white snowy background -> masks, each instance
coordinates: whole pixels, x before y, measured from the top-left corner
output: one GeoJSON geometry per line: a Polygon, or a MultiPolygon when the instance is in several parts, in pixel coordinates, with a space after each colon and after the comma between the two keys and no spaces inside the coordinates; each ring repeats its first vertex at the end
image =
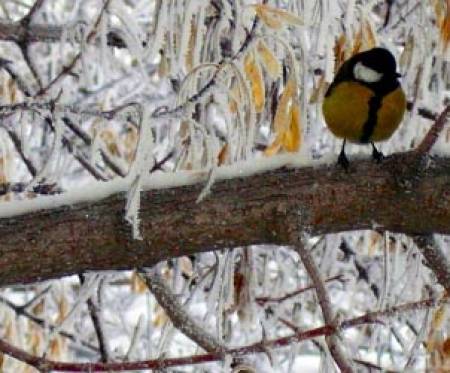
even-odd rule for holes
{"type": "MultiPolygon", "coordinates": [[[[201,182],[205,186],[198,199],[214,197],[214,181],[248,175],[285,166],[294,167],[335,163],[341,144],[325,127],[321,113],[321,98],[335,71],[337,49],[345,59],[355,51],[381,44],[396,56],[401,83],[413,107],[394,136],[379,147],[386,154],[414,149],[433,122],[418,114],[419,107],[438,114],[448,102],[450,78],[449,55],[442,32],[449,11],[447,1],[395,1],[386,26],[386,1],[293,0],[267,2],[271,8],[258,8],[254,1],[148,0],[114,0],[107,2],[95,0],[46,0],[32,19],[31,25],[60,26],[59,39],[31,44],[28,62],[15,42],[0,41],[0,57],[12,61],[7,65],[21,79],[15,80],[4,68],[0,73],[0,183],[25,183],[25,191],[1,196],[0,218],[85,201],[95,201],[121,191],[129,193],[125,217],[139,239],[139,192],[201,182]],[[296,89],[291,98],[298,110],[298,132],[274,127],[274,100],[282,94],[289,79],[294,79],[296,89]],[[64,192],[48,197],[30,192],[36,185],[54,183],[64,192]],[[19,139],[24,155],[37,169],[33,176],[13,144],[11,132],[19,139]],[[113,30],[125,44],[124,48],[107,46],[107,33],[113,30]],[[77,61],[73,71],[45,88],[75,57],[77,61]],[[254,89],[262,83],[264,102],[258,104],[254,89]],[[286,131],[292,143],[276,143],[286,131]],[[203,93],[202,87],[214,76],[214,84],[203,93]],[[159,170],[149,173],[156,163],[166,159],[159,170]],[[78,159],[82,159],[96,172],[89,172],[78,159]],[[275,7],[289,13],[269,12],[275,7]],[[255,14],[261,18],[253,29],[255,14]]],[[[77,276],[32,285],[3,288],[0,294],[0,328],[2,338],[34,354],[65,361],[97,361],[96,337],[85,301],[90,297],[96,301],[110,359],[131,361],[191,355],[200,350],[173,327],[135,272],[88,273],[82,286],[77,276]],[[28,314],[44,322],[40,325],[16,311],[19,306],[25,304],[28,314]],[[73,341],[60,334],[62,330],[76,337],[73,341]]],[[[289,248],[265,246],[233,249],[180,258],[158,264],[157,269],[188,313],[227,346],[241,346],[293,333],[282,318],[305,330],[323,325],[322,316],[313,291],[278,299],[311,283],[296,253],[289,248]],[[235,285],[243,277],[245,290],[235,285]]],[[[344,319],[437,295],[441,290],[411,240],[404,235],[363,231],[311,237],[310,247],[324,279],[332,279],[327,285],[334,307],[344,319]]],[[[444,311],[437,327],[436,310],[415,311],[383,320],[384,324],[345,329],[342,343],[352,357],[395,371],[423,371],[427,363],[427,347],[449,337],[449,318],[444,311]]],[[[256,372],[330,372],[335,369],[323,340],[319,339],[242,357],[256,372]]],[[[0,0],[0,24],[10,24],[27,14],[34,1],[0,0]]],[[[171,368],[175,371],[231,371],[230,362],[171,368]]],[[[449,155],[450,130],[447,126],[432,152],[449,155]]],[[[3,357],[2,371],[33,371],[17,361],[3,357]]],[[[347,146],[349,157],[370,157],[371,146],[347,146]]],[[[450,254],[448,237],[436,237],[443,251],[450,254]]]]}

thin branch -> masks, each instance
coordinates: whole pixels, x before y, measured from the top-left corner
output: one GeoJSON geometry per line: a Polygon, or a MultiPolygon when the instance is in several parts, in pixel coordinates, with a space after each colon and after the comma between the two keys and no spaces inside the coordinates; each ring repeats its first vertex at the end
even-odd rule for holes
{"type": "Polygon", "coordinates": [[[152,293],[171,321],[175,328],[185,335],[201,347],[208,352],[223,352],[226,348],[212,335],[203,328],[184,310],[182,306],[158,274],[154,271],[150,273],[140,269],[139,273],[144,280],[147,286],[152,293]]]}
{"type": "Polygon", "coordinates": [[[427,264],[426,265],[432,270],[436,277],[438,281],[446,290],[449,295],[450,293],[450,263],[446,256],[437,245],[432,235],[423,235],[421,236],[417,235],[411,237],[423,256],[426,260],[427,264]]]}
{"type": "Polygon", "coordinates": [[[35,0],[34,4],[33,5],[30,9],[28,13],[22,18],[20,22],[23,26],[27,27],[31,22],[36,13],[41,9],[43,5],[45,0],[35,0]]]}
{"type": "MultiPolygon", "coordinates": [[[[13,22],[15,23],[0,20],[0,40],[17,43],[21,40],[25,40],[28,44],[41,42],[50,43],[59,43],[65,27],[58,25],[34,24],[30,24],[26,27],[19,22],[13,22]]],[[[121,36],[122,31],[116,28],[111,28],[106,35],[107,40],[106,42],[108,46],[118,48],[125,48],[128,47],[121,36]]],[[[147,43],[148,42],[142,41],[142,47],[146,47],[147,43]]],[[[88,43],[92,44],[95,40],[89,40],[88,43]]],[[[81,42],[81,40],[74,40],[77,42],[81,42]]]]}
{"type": "MultiPolygon", "coordinates": [[[[52,333],[56,328],[56,326],[43,319],[40,318],[27,311],[24,305],[18,305],[1,296],[0,297],[0,303],[12,309],[17,316],[21,316],[26,318],[43,329],[47,329],[52,333]]],[[[94,352],[98,353],[98,348],[90,343],[82,340],[77,336],[65,331],[59,331],[58,334],[66,338],[75,343],[80,343],[84,347],[94,352]]]]}
{"type": "MultiPolygon", "coordinates": [[[[49,82],[46,87],[42,88],[37,92],[36,96],[41,96],[46,93],[49,89],[65,76],[70,73],[82,56],[82,52],[78,52],[77,54],[68,65],[64,66],[60,73],[49,82]]],[[[105,0],[103,5],[95,22],[93,28],[87,36],[86,41],[88,43],[92,41],[97,32],[97,27],[98,27],[103,16],[109,4],[110,0],[105,0]]]]}
{"type": "Polygon", "coordinates": [[[390,20],[391,16],[391,12],[393,4],[394,4],[394,0],[385,0],[386,6],[386,11],[385,20],[383,26],[384,29],[388,24],[390,20]]]}
{"type": "Polygon", "coordinates": [[[63,189],[59,188],[56,183],[48,184],[38,184],[34,185],[30,188],[28,183],[19,182],[15,183],[0,183],[0,196],[7,195],[5,194],[11,193],[34,192],[32,193],[43,195],[51,195],[63,193],[63,189]]]}
{"type": "Polygon", "coordinates": [[[150,173],[152,173],[158,170],[161,170],[162,172],[162,167],[172,158],[175,152],[176,151],[172,150],[165,156],[160,160],[158,161],[156,160],[154,164],[150,170],[150,173]]]}
{"type": "MultiPolygon", "coordinates": [[[[173,115],[183,111],[187,106],[198,101],[202,97],[213,87],[214,87],[219,74],[222,70],[223,67],[226,63],[228,59],[224,58],[216,65],[220,66],[216,70],[213,75],[207,83],[195,93],[191,96],[186,99],[186,101],[171,109],[164,107],[159,107],[155,109],[152,113],[152,118],[160,118],[173,115]]],[[[247,33],[246,37],[235,54],[235,55],[231,57],[231,60],[235,60],[239,58],[245,51],[251,43],[253,39],[255,33],[259,22],[258,16],[255,16],[252,25],[251,30],[247,33]]]]}
{"type": "MultiPolygon", "coordinates": [[[[86,158],[68,138],[64,135],[62,135],[61,138],[62,145],[66,148],[69,153],[71,153],[84,169],[89,173],[97,180],[103,181],[107,181],[108,179],[103,173],[90,163],[86,158]]],[[[50,117],[45,117],[44,119],[47,124],[54,133],[56,130],[50,117]]]]}
{"type": "MultiPolygon", "coordinates": [[[[215,352],[199,355],[175,358],[149,360],[129,362],[103,363],[78,363],[54,361],[39,357],[34,356],[0,339],[0,351],[9,356],[36,368],[43,371],[64,371],[79,372],[102,371],[126,371],[143,369],[163,369],[176,366],[191,365],[223,360],[223,352],[215,352]]],[[[287,336],[275,339],[262,341],[249,345],[229,349],[225,351],[227,355],[241,357],[246,354],[265,353],[270,349],[283,347],[322,336],[331,336],[335,331],[335,326],[326,325],[305,331],[296,333],[287,336]]],[[[352,319],[346,320],[337,327],[345,329],[374,322],[380,318],[392,317],[405,312],[433,307],[450,303],[446,297],[438,301],[430,298],[420,301],[389,308],[382,311],[374,312],[352,319]]]]}
{"type": "Polygon", "coordinates": [[[37,175],[37,170],[33,163],[24,153],[22,144],[21,140],[13,130],[6,130],[17,152],[33,178],[37,175]]]}
{"type": "MultiPolygon", "coordinates": [[[[93,298],[87,298],[87,305],[88,309],[97,338],[100,352],[101,362],[106,363],[109,361],[108,350],[104,333],[99,316],[98,317],[98,312],[97,308],[92,299],[93,298]]],[[[85,277],[84,274],[79,274],[78,277],[81,285],[83,285],[85,281],[85,277]]]]}
{"type": "Polygon", "coordinates": [[[425,137],[416,149],[417,155],[425,155],[429,153],[434,144],[435,144],[447,121],[447,117],[450,111],[450,104],[442,111],[425,137]]]}
{"type": "MultiPolygon", "coordinates": [[[[386,373],[397,373],[396,371],[388,370],[386,370],[379,366],[369,362],[360,359],[356,359],[354,358],[351,360],[357,364],[359,364],[365,366],[370,369],[374,369],[386,373]]],[[[290,321],[279,317],[279,321],[296,333],[300,333],[303,331],[293,323],[290,321]]],[[[324,352],[324,349],[321,344],[314,340],[312,340],[312,343],[322,352],[324,352]]]]}
{"type": "MultiPolygon", "coordinates": [[[[26,34],[24,33],[22,38],[17,40],[16,43],[18,46],[27,65],[28,66],[40,89],[42,90],[43,84],[33,60],[30,56],[30,45],[27,41],[26,34]]],[[[29,11],[19,22],[23,27],[27,29],[32,21],[37,12],[41,9],[43,5],[45,0],[36,0],[33,5],[29,11]]]]}
{"type": "MultiPolygon", "coordinates": [[[[317,267],[312,256],[303,243],[304,239],[299,239],[299,242],[295,249],[300,256],[302,262],[314,286],[324,320],[325,324],[329,325],[336,326],[335,332],[339,331],[336,318],[331,307],[331,300],[326,288],[318,267],[317,267]]],[[[341,342],[338,337],[338,336],[333,333],[325,338],[326,342],[331,354],[341,371],[345,373],[350,373],[355,371],[341,346],[341,342]]]]}
{"type": "MultiPolygon", "coordinates": [[[[296,296],[304,292],[314,289],[316,287],[313,285],[309,285],[311,286],[304,287],[288,293],[282,296],[276,297],[256,297],[255,300],[258,304],[262,305],[265,303],[271,302],[276,303],[280,303],[291,298],[296,296]]],[[[345,281],[342,275],[337,275],[332,277],[331,277],[324,280],[325,283],[336,281],[341,281],[339,282],[345,281]]]]}
{"type": "MultiPolygon", "coordinates": [[[[92,146],[93,141],[91,136],[79,126],[77,125],[71,120],[67,117],[63,117],[62,120],[65,125],[72,130],[72,132],[80,138],[88,146],[92,146]]],[[[104,149],[100,148],[99,151],[103,161],[107,167],[117,175],[121,177],[126,177],[127,173],[120,165],[115,162],[112,158],[104,149]]]]}
{"type": "Polygon", "coordinates": [[[43,89],[43,84],[42,80],[34,63],[32,57],[31,59],[29,45],[24,43],[22,43],[18,44],[18,45],[23,57],[23,58],[37,83],[39,87],[39,89],[43,89]]]}

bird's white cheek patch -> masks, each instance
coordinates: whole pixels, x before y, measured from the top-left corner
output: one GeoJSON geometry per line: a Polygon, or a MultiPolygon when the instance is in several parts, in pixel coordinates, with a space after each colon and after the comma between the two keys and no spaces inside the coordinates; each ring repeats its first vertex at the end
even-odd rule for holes
{"type": "Polygon", "coordinates": [[[368,83],[374,83],[378,82],[382,78],[383,74],[376,71],[366,66],[363,63],[359,62],[354,66],[353,74],[355,78],[355,79],[368,83]]]}

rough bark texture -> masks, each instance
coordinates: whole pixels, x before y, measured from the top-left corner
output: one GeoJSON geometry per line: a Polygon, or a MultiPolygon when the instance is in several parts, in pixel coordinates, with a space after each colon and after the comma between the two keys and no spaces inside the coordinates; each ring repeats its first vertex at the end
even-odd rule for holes
{"type": "Polygon", "coordinates": [[[313,235],[344,231],[374,228],[417,235],[436,233],[450,234],[450,158],[430,159],[425,170],[414,153],[402,153],[388,158],[380,165],[368,160],[353,162],[348,173],[337,167],[284,169],[244,178],[215,182],[211,195],[199,204],[195,202],[203,185],[151,191],[142,194],[141,213],[143,241],[131,240],[130,227],[123,221],[124,195],[116,195],[93,204],[85,204],[34,213],[18,217],[0,220],[0,285],[32,282],[92,270],[124,269],[152,265],[164,259],[211,250],[254,244],[295,244],[298,230],[306,230],[313,235]]]}

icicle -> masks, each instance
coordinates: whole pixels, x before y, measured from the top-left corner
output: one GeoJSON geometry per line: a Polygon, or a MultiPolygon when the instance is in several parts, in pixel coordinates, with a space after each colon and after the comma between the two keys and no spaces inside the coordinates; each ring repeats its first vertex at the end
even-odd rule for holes
{"type": "Polygon", "coordinates": [[[151,162],[150,158],[152,154],[154,146],[150,120],[150,114],[148,107],[145,106],[142,113],[142,119],[140,125],[140,134],[134,162],[129,173],[129,179],[132,181],[127,196],[125,219],[132,227],[133,239],[142,239],[139,228],[139,219],[140,195],[142,184],[142,178],[148,174],[148,171],[151,167],[151,162]]]}

